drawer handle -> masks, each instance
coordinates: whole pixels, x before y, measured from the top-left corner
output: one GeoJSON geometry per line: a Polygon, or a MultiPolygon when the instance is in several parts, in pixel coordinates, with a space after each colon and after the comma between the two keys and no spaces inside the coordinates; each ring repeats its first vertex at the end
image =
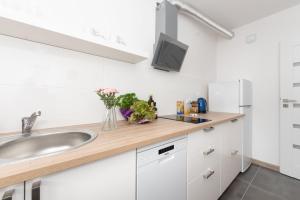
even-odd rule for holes
{"type": "Polygon", "coordinates": [[[213,170],[209,169],[203,176],[204,179],[208,179],[216,172],[213,170]]]}
{"type": "Polygon", "coordinates": [[[206,128],[202,129],[206,132],[209,132],[214,130],[214,127],[208,127],[210,128],[206,128]]]}
{"type": "Polygon", "coordinates": [[[10,190],[9,190],[5,192],[2,198],[2,200],[12,200],[13,195],[15,191],[14,189],[10,190]]]}
{"type": "Polygon", "coordinates": [[[299,129],[300,128],[300,124],[293,124],[293,128],[298,128],[299,129]]]}
{"type": "Polygon", "coordinates": [[[40,200],[40,191],[41,181],[36,181],[38,182],[34,182],[32,185],[32,200],[40,200]]]}
{"type": "Polygon", "coordinates": [[[300,145],[293,144],[293,148],[295,149],[299,149],[300,151],[300,145]]]}
{"type": "Polygon", "coordinates": [[[238,150],[234,150],[236,151],[231,152],[232,157],[233,156],[237,155],[239,151],[238,150]]]}
{"type": "Polygon", "coordinates": [[[214,152],[216,150],[212,148],[211,148],[208,150],[203,152],[203,155],[207,156],[214,152]]]}
{"type": "Polygon", "coordinates": [[[231,120],[232,123],[234,123],[238,121],[238,119],[235,119],[231,120]]]}

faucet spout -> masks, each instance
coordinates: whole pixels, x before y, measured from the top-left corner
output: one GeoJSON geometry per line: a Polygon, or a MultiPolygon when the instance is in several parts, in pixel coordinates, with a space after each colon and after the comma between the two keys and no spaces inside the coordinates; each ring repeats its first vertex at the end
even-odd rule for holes
{"type": "Polygon", "coordinates": [[[32,113],[30,117],[26,117],[22,118],[22,134],[25,135],[30,135],[32,130],[32,128],[34,125],[36,121],[37,117],[41,116],[41,111],[37,111],[37,112],[32,113]]]}

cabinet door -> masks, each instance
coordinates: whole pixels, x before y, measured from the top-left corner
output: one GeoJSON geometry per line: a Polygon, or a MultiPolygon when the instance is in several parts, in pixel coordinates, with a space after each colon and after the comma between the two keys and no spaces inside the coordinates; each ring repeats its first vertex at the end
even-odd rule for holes
{"type": "Polygon", "coordinates": [[[224,124],[222,132],[222,143],[221,176],[221,193],[223,193],[227,188],[240,172],[241,170],[241,151],[242,143],[241,145],[242,123],[242,119],[237,119],[239,120],[233,120],[230,122],[224,124]]]}
{"type": "Polygon", "coordinates": [[[220,194],[220,135],[219,131],[221,130],[218,124],[217,126],[202,130],[189,135],[188,140],[188,200],[196,200],[200,199],[211,200],[217,200],[220,194]]]}
{"type": "Polygon", "coordinates": [[[0,189],[0,199],[3,200],[24,200],[24,183],[22,183],[17,185],[16,185],[0,189]]]}
{"type": "Polygon", "coordinates": [[[65,171],[26,182],[26,200],[67,200],[65,199],[80,200],[86,199],[91,200],[135,200],[135,188],[136,166],[136,154],[135,150],[130,152],[112,157],[65,171]]]}

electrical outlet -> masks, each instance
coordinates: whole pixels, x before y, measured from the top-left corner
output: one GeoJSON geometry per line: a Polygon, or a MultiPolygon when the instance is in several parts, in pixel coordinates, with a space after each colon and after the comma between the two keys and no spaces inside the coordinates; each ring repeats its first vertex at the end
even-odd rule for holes
{"type": "Polygon", "coordinates": [[[248,35],[246,38],[246,43],[249,44],[255,43],[257,39],[257,35],[255,34],[250,34],[252,35],[248,35]]]}

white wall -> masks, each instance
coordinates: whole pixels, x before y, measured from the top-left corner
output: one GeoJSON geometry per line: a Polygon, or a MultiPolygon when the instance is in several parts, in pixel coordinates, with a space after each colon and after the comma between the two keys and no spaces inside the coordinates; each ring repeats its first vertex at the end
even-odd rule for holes
{"type": "Polygon", "coordinates": [[[242,78],[250,79],[253,83],[254,89],[254,94],[253,137],[253,154],[254,158],[263,161],[278,165],[279,163],[279,73],[279,46],[280,42],[289,41],[300,41],[300,6],[297,6],[239,28],[235,30],[236,36],[232,41],[229,41],[220,39],[218,43],[217,54],[217,79],[222,80],[228,80],[242,78]],[[256,34],[258,40],[250,45],[245,42],[247,35],[256,34]]]}
{"type": "Polygon", "coordinates": [[[0,132],[21,130],[21,117],[27,116],[38,109],[42,110],[42,116],[38,121],[35,128],[40,128],[69,125],[73,124],[98,122],[103,120],[104,107],[94,92],[99,87],[115,87],[122,92],[135,91],[140,98],[146,98],[152,93],[157,101],[160,114],[174,113],[176,100],[207,95],[207,83],[215,79],[216,73],[216,47],[217,39],[215,34],[184,16],[179,16],[179,39],[189,44],[190,48],[184,64],[180,73],[168,73],[152,69],[150,65],[155,32],[155,0],[96,0],[65,1],[55,0],[0,0],[0,12],[9,12],[13,15],[22,16],[38,24],[71,34],[85,37],[91,37],[90,32],[91,27],[97,28],[106,36],[120,35],[125,41],[128,46],[148,52],[151,56],[147,61],[133,65],[71,51],[25,41],[4,36],[0,36],[0,53],[1,57],[0,74],[0,132]]]}

